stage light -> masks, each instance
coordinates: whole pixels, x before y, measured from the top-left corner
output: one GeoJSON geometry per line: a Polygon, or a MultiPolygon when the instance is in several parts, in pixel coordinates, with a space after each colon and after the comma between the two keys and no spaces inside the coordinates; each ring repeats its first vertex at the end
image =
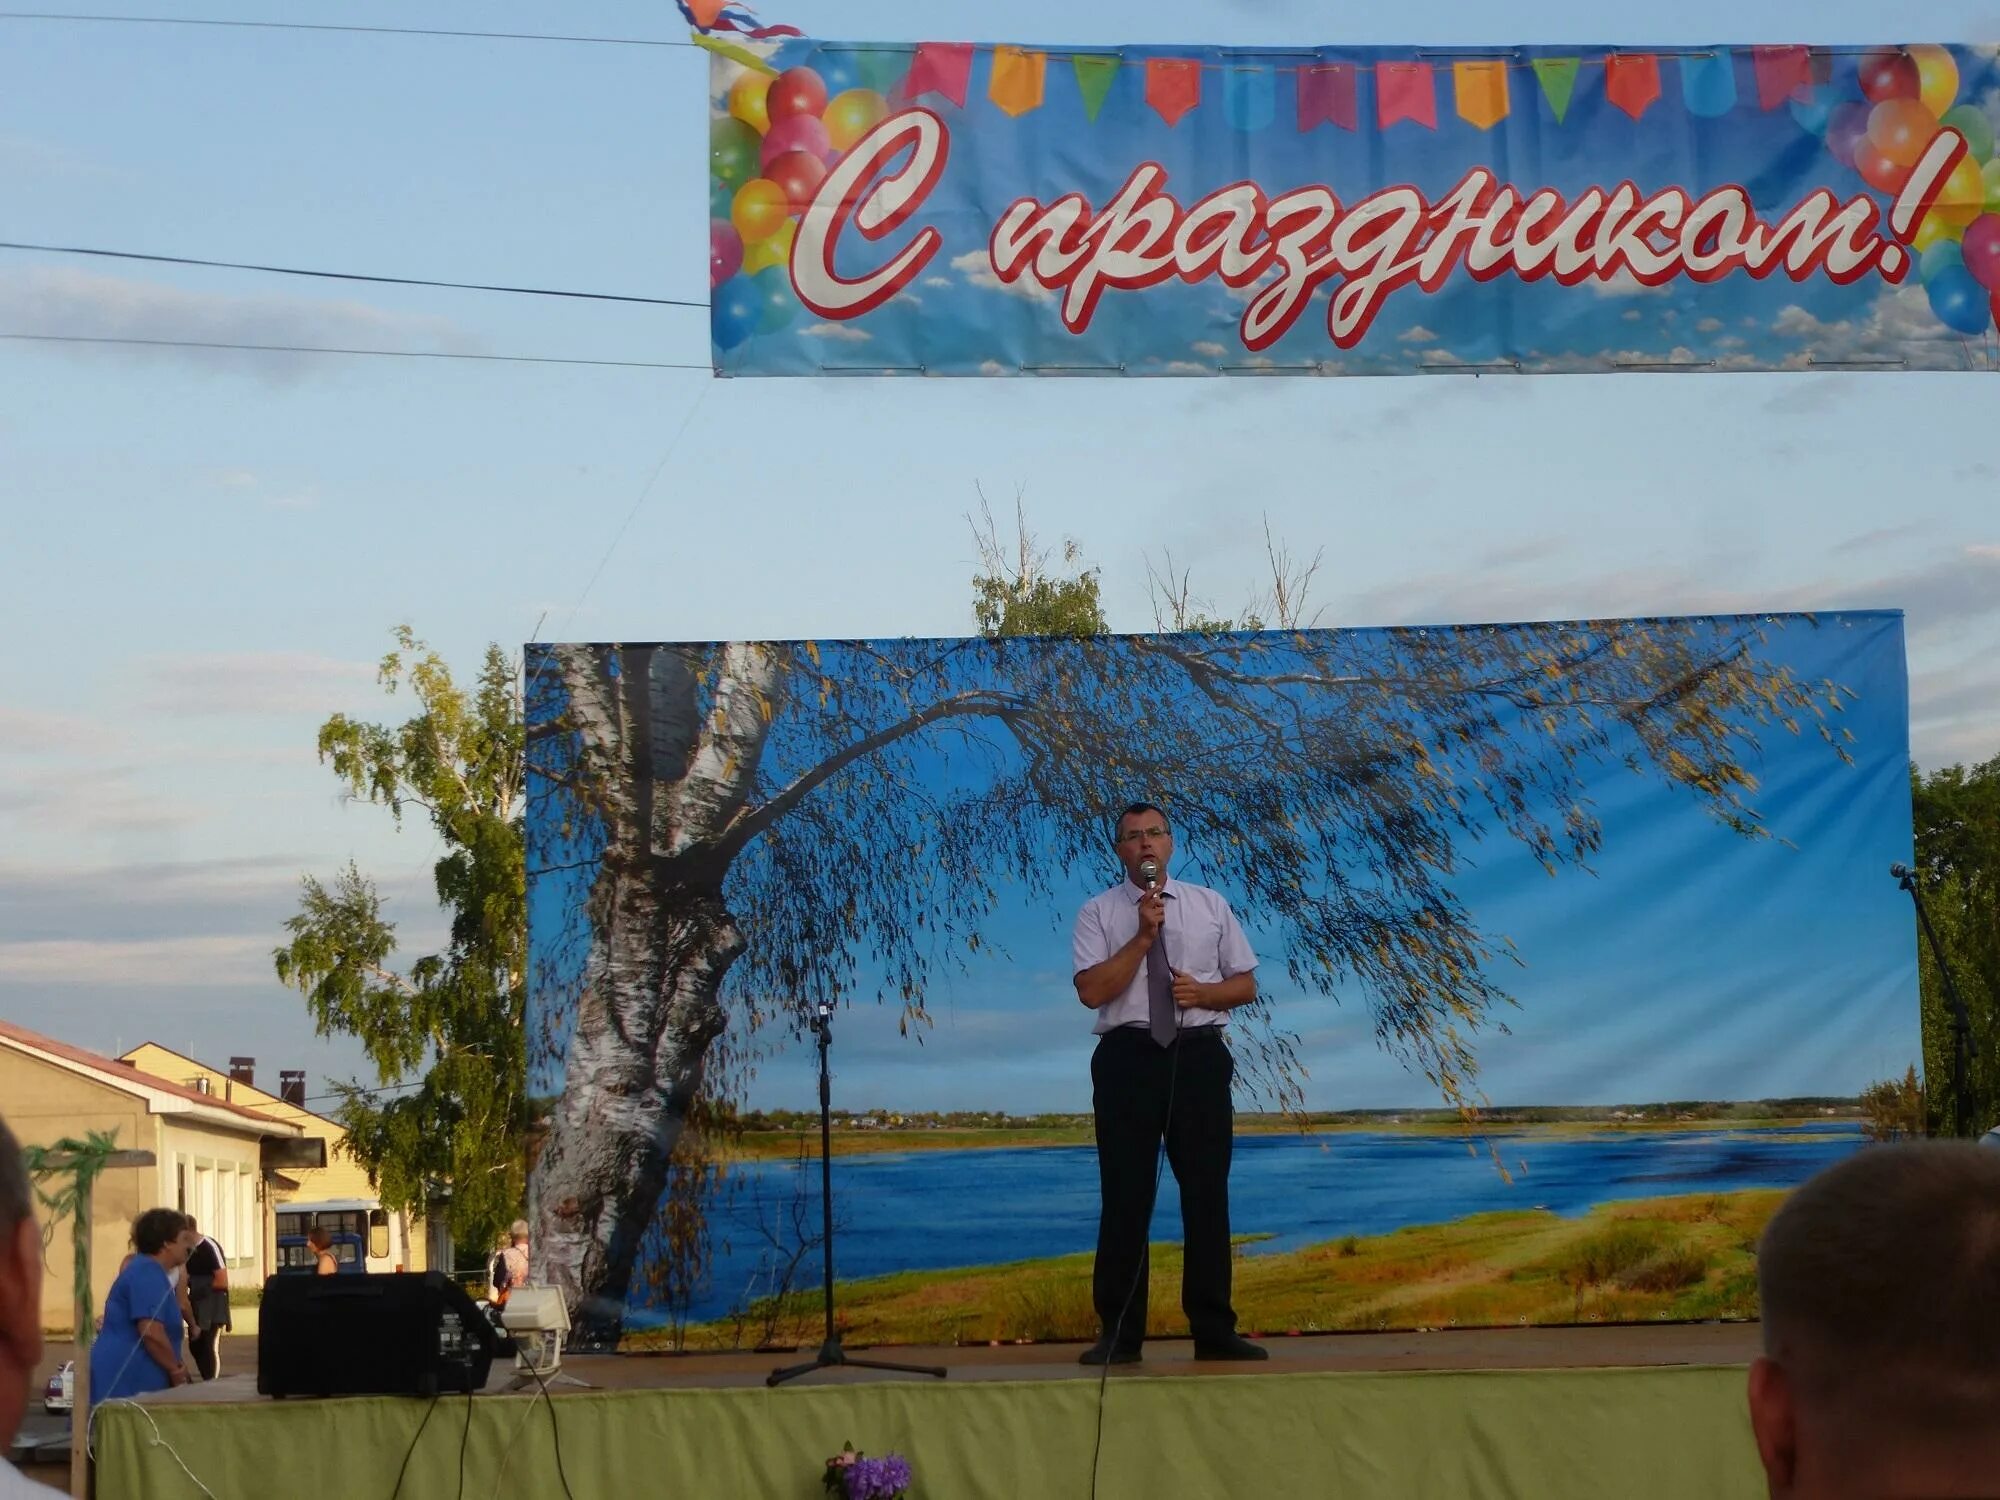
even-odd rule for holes
{"type": "Polygon", "coordinates": [[[563,1337],[570,1331],[570,1319],[559,1288],[551,1287],[523,1286],[511,1291],[501,1313],[501,1324],[516,1342],[516,1371],[520,1376],[548,1379],[560,1369],[563,1337]]]}

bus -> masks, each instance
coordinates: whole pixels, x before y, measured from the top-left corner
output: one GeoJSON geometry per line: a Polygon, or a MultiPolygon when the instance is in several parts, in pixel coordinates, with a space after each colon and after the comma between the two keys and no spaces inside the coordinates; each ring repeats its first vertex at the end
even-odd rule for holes
{"type": "Polygon", "coordinates": [[[388,1273],[403,1270],[408,1262],[402,1214],[390,1213],[376,1200],[343,1199],[314,1202],[286,1202],[275,1207],[278,1274],[314,1271],[315,1256],[305,1237],[313,1227],[324,1227],[332,1236],[331,1250],[340,1274],[388,1273]]]}

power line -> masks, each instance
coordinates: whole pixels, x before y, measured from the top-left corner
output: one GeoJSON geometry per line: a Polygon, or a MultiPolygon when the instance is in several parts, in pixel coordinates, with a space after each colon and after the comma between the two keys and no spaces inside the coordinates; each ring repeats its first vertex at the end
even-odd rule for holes
{"type": "Polygon", "coordinates": [[[243,270],[294,276],[396,285],[472,290],[523,295],[693,308],[708,308],[707,300],[646,297],[607,293],[342,272],[255,263],[246,263],[75,246],[0,241],[0,250],[23,251],[108,258],[166,264],[243,270]]]}
{"type": "Polygon", "coordinates": [[[693,41],[655,38],[507,32],[253,20],[120,15],[0,12],[0,20],[151,25],[454,38],[488,39],[665,48],[698,48],[693,41]]]}
{"type": "Polygon", "coordinates": [[[94,336],[0,331],[0,340],[97,345],[110,345],[333,355],[364,356],[668,370],[711,370],[709,363],[687,363],[383,349],[104,336],[94,336]]]}

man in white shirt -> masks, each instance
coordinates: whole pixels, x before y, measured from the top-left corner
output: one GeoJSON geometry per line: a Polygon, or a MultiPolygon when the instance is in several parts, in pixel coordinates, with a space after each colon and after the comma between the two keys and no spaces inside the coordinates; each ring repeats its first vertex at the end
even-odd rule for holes
{"type": "Polygon", "coordinates": [[[1081,1359],[1085,1364],[1130,1363],[1139,1360],[1147,1316],[1148,1232],[1157,1180],[1157,1153],[1163,1139],[1181,1194],[1185,1251],[1182,1301],[1199,1359],[1264,1359],[1268,1352],[1237,1334],[1232,1299],[1227,1185],[1232,1143],[1232,1059],[1223,1038],[1228,1011],[1256,999],[1254,954],[1225,898],[1211,889],[1167,877],[1175,846],[1166,813],[1151,803],[1128,807],[1115,824],[1113,848],[1126,872],[1126,880],[1084,904],[1073,933],[1074,982],[1080,1001],[1095,1013],[1092,1077],[1102,1201],[1092,1293],[1103,1336],[1081,1359]]]}
{"type": "MultiPolygon", "coordinates": [[[[41,1311],[42,1243],[33,1212],[31,1187],[20,1147],[4,1121],[0,1119],[0,1455],[10,1447],[25,1410],[33,1377],[42,1355],[41,1311]]],[[[51,1492],[26,1480],[0,1456],[0,1500],[34,1496],[46,1497],[51,1492]]]]}

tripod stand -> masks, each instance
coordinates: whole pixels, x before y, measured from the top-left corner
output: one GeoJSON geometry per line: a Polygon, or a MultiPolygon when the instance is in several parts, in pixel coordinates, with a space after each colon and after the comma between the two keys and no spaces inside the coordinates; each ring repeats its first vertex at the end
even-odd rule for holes
{"type": "Polygon", "coordinates": [[[1897,862],[1891,866],[1891,874],[1912,898],[1922,930],[1932,950],[1946,998],[1951,1008],[1954,1041],[1952,1075],[1953,1135],[1970,1135],[1967,1123],[1973,1116],[1967,1096],[1967,1071],[1971,1042],[1971,1028],[1969,1014],[1956,986],[1944,948],[1930,920],[1918,888],[1916,872],[1910,867],[1897,862]]]}
{"type": "Polygon", "coordinates": [[[835,1323],[834,1298],[834,1222],[831,1193],[830,1144],[830,1084],[829,1057],[832,1005],[824,1002],[818,1006],[811,1025],[817,1037],[820,1115],[822,1142],[822,1186],[824,1250],[824,1340],[813,1360],[776,1370],[766,1378],[767,1388],[823,1368],[848,1367],[946,1378],[945,1368],[901,1364],[852,1358],[845,1353],[835,1323]]]}

